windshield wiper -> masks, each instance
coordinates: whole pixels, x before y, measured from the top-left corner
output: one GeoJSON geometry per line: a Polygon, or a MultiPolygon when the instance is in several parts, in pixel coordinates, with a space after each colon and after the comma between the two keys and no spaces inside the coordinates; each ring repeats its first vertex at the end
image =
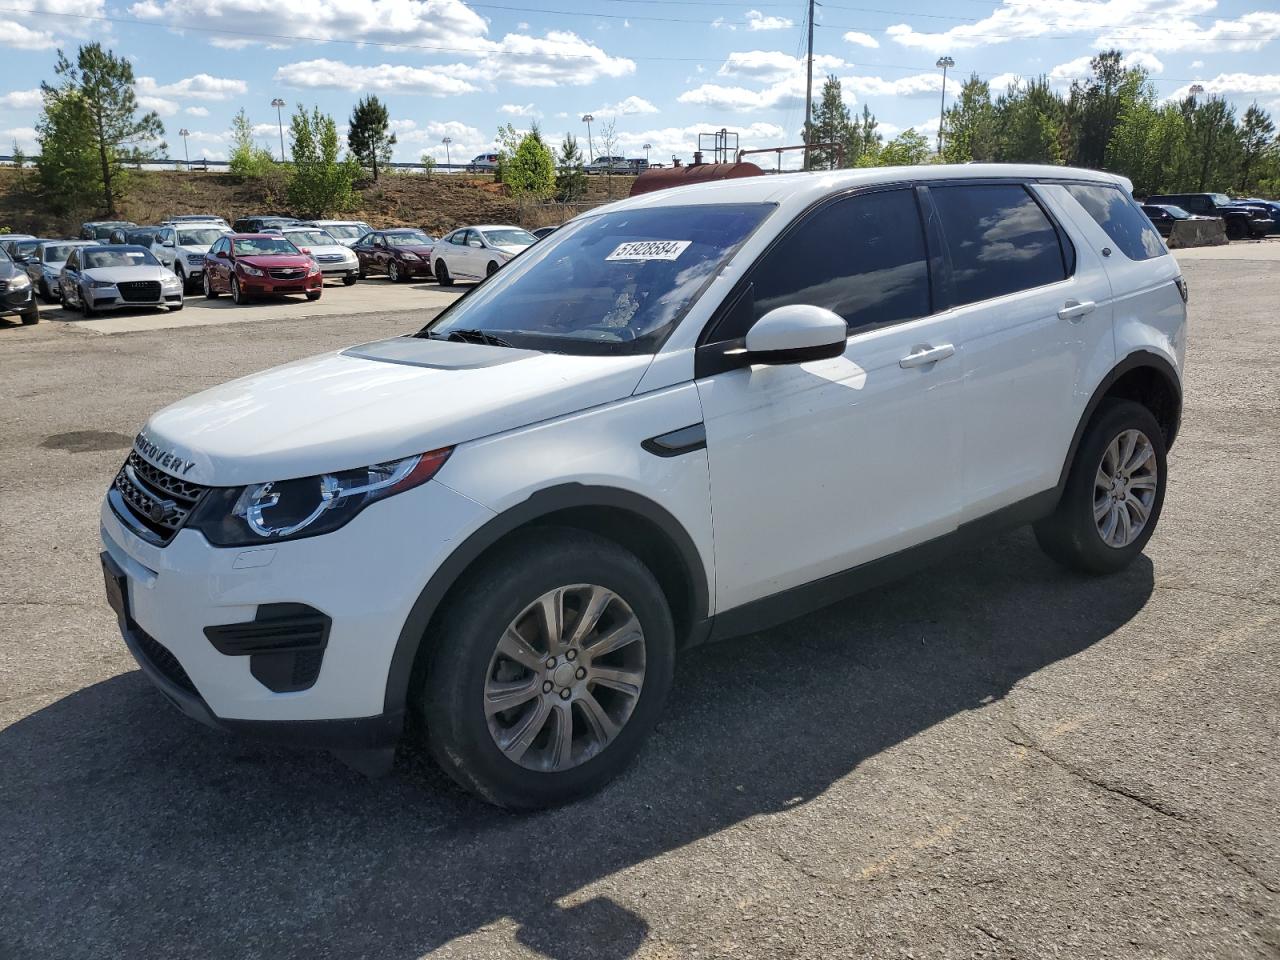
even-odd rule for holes
{"type": "Polygon", "coordinates": [[[510,342],[485,331],[477,329],[455,329],[443,334],[433,331],[427,332],[430,338],[482,344],[509,348],[514,346],[510,342]]]}

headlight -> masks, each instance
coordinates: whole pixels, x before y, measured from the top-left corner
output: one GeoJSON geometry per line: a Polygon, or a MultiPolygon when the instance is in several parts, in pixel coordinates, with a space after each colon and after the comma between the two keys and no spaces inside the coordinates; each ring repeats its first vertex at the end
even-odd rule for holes
{"type": "Polygon", "coordinates": [[[246,274],[252,276],[264,276],[265,272],[262,270],[251,265],[243,263],[238,263],[237,266],[246,274]]]}
{"type": "Polygon", "coordinates": [[[401,255],[406,260],[416,261],[420,259],[418,255],[408,251],[404,251],[401,255]]]}
{"type": "Polygon", "coordinates": [[[177,286],[180,282],[176,274],[170,273],[168,276],[163,277],[162,281],[164,285],[171,286],[177,286]]]}
{"type": "Polygon", "coordinates": [[[243,546],[319,535],[341,528],[369,504],[425,483],[435,475],[448,458],[453,448],[447,448],[363,468],[310,477],[231,488],[213,488],[202,500],[188,522],[215,546],[243,546]]]}
{"type": "Polygon", "coordinates": [[[91,288],[98,289],[112,288],[116,285],[114,282],[106,281],[99,281],[95,280],[90,283],[91,288]]]}
{"type": "Polygon", "coordinates": [[[11,290],[20,290],[25,289],[30,286],[30,279],[25,273],[21,273],[15,275],[8,285],[11,290]]]}

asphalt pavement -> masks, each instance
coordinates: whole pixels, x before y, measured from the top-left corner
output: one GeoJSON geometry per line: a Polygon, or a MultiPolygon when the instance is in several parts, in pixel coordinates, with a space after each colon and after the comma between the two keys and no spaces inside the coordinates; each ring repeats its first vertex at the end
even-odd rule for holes
{"type": "Polygon", "coordinates": [[[260,746],[204,729],[178,715],[134,668],[103,599],[97,544],[97,504],[148,413],[201,387],[304,355],[417,328],[429,311],[326,316],[88,336],[55,322],[25,329],[0,321],[0,492],[0,557],[0,958],[35,958],[582,958],[791,957],[1247,958],[1280,956],[1280,477],[1280,273],[1271,261],[1182,257],[1192,307],[1186,411],[1161,524],[1144,557],[1118,577],[1087,579],[1056,568],[1021,530],[892,585],[764,633],[695,650],[680,661],[668,713],[635,765],[601,794],[554,812],[512,816],[470,798],[410,749],[388,779],[369,782],[326,755],[260,746]]]}

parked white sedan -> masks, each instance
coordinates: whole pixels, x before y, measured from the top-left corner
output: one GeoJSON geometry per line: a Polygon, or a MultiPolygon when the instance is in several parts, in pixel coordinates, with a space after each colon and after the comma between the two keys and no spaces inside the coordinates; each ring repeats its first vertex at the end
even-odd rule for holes
{"type": "Polygon", "coordinates": [[[479,280],[492,275],[505,263],[537,241],[537,237],[520,227],[507,225],[482,225],[457,229],[436,242],[432,254],[433,269],[438,283],[448,286],[456,279],[479,280]]]}
{"type": "Polygon", "coordinates": [[[356,254],[348,247],[322,228],[313,226],[283,227],[280,233],[304,253],[308,253],[319,265],[325,279],[341,279],[345,285],[353,285],[359,277],[359,263],[356,254]]]}

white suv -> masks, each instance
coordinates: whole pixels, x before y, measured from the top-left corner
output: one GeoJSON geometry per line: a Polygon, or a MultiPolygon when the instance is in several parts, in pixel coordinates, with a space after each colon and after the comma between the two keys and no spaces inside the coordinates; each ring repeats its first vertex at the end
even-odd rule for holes
{"type": "Polygon", "coordinates": [[[848,171],[739,179],[647,194],[584,214],[537,244],[414,334],[304,360],[213,388],[151,417],[100,510],[107,590],[130,650],[156,685],[187,715],[219,727],[331,748],[367,772],[387,768],[408,711],[443,769],[491,802],[519,808],[553,804],[601,786],[633,756],[659,716],[681,648],[762,629],[878,582],[975,535],[1031,522],[1046,552],[1069,567],[1101,575],[1127,566],[1156,529],[1181,410],[1187,293],[1176,263],[1118,176],[1056,167],[967,165],[848,171]]]}
{"type": "Polygon", "coordinates": [[[230,231],[214,221],[176,222],[157,230],[150,249],[164,266],[173,271],[183,283],[184,293],[202,282],[206,253],[220,237],[230,231]]]}

